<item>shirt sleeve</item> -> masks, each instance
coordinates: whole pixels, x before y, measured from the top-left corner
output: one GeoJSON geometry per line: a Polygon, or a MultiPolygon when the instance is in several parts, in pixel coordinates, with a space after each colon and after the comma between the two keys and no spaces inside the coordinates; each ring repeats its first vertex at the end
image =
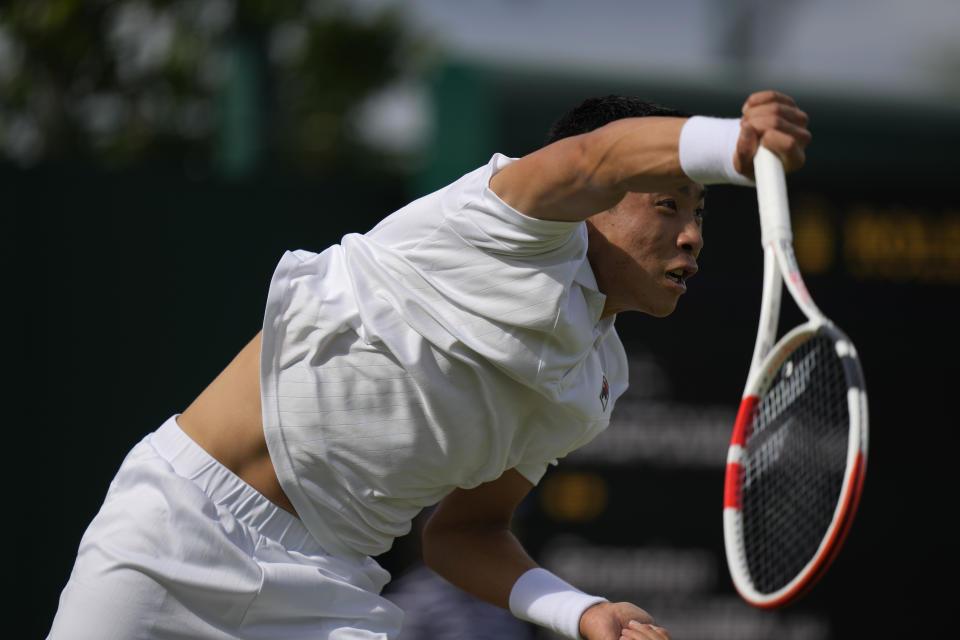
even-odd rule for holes
{"type": "Polygon", "coordinates": [[[519,473],[533,485],[535,486],[539,484],[546,472],[549,466],[558,464],[558,460],[554,459],[553,460],[540,462],[523,462],[515,467],[516,471],[519,473]]]}
{"type": "Polygon", "coordinates": [[[387,218],[367,235],[344,238],[343,244],[352,273],[364,274],[352,282],[366,337],[386,340],[394,323],[403,324],[445,351],[455,347],[458,353],[473,352],[526,386],[535,387],[553,399],[561,378],[593,346],[593,327],[603,306],[598,294],[589,296],[574,282],[586,263],[587,235],[585,223],[542,220],[523,215],[503,201],[489,187],[490,177],[513,161],[497,153],[488,163],[439,191],[420,198],[387,218]]]}
{"type": "Polygon", "coordinates": [[[471,245],[488,253],[521,257],[541,255],[551,253],[552,261],[576,260],[582,249],[576,234],[584,226],[582,222],[543,220],[524,215],[506,203],[488,186],[493,176],[515,160],[496,153],[487,165],[464,177],[458,187],[447,191],[444,198],[443,207],[446,223],[458,236],[471,245]]]}

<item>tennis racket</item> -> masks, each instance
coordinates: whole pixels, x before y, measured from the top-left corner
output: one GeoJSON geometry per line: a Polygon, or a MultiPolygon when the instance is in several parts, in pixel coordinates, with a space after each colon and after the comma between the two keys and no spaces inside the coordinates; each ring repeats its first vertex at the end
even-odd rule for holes
{"type": "Polygon", "coordinates": [[[868,433],[867,399],[863,376],[854,345],[815,305],[803,281],[795,259],[783,164],[774,153],[761,146],[754,160],[764,256],[764,271],[760,319],[753,357],[728,452],[724,494],[724,524],[725,550],[733,584],[746,602],[761,608],[778,608],[794,602],[820,578],[836,556],[853,521],[865,477],[868,433]],[[776,341],[783,283],[807,320],[776,341]]]}

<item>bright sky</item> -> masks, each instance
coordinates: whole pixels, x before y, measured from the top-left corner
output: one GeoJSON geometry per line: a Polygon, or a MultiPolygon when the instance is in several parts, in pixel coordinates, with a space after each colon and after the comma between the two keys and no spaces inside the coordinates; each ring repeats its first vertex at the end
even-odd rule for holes
{"type": "Polygon", "coordinates": [[[737,43],[751,43],[756,56],[750,66],[756,80],[775,80],[786,89],[821,89],[840,94],[917,98],[921,101],[957,105],[960,92],[960,0],[532,0],[354,0],[355,4],[369,7],[395,2],[407,8],[412,23],[451,52],[469,58],[524,67],[548,66],[611,74],[673,76],[682,81],[723,77],[735,60],[729,49],[737,43]],[[735,19],[739,15],[754,21],[745,30],[735,31],[735,19]]]}
{"type": "MultiPolygon", "coordinates": [[[[960,0],[346,0],[346,6],[361,15],[390,4],[403,6],[412,28],[442,51],[464,59],[523,70],[535,69],[676,83],[683,85],[740,90],[771,86],[797,95],[815,93],[851,99],[914,102],[960,111],[960,0]]],[[[398,82],[368,102],[361,114],[361,130],[377,143],[401,151],[417,148],[429,134],[431,122],[429,98],[422,82],[398,82]]],[[[122,7],[109,38],[124,53],[117,71],[132,78],[161,62],[169,49],[173,26],[169,13],[151,10],[145,0],[122,7]]],[[[0,141],[0,151],[26,162],[39,154],[43,144],[41,127],[28,112],[8,123],[0,141]]],[[[193,8],[191,23],[214,33],[229,23],[236,0],[207,0],[175,6],[193,8]]],[[[107,130],[118,121],[117,105],[94,95],[77,112],[88,115],[90,130],[107,130]]],[[[11,78],[20,64],[22,55],[0,26],[0,83],[11,78]]],[[[271,55],[285,56],[301,42],[294,29],[278,30],[271,42],[271,55]]],[[[210,122],[198,107],[194,118],[183,118],[199,127],[210,122]]],[[[311,10],[330,11],[329,0],[312,0],[311,10]]],[[[164,105],[153,97],[145,102],[155,111],[164,105]]],[[[215,84],[217,71],[203,74],[215,84]]]]}

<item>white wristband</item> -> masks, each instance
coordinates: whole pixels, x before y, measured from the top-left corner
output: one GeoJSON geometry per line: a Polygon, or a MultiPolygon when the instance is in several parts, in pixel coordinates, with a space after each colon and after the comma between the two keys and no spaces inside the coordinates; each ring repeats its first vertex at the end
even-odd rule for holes
{"type": "Polygon", "coordinates": [[[535,567],[521,575],[512,588],[509,600],[510,611],[518,618],[540,625],[573,640],[580,640],[579,625],[581,616],[586,609],[595,604],[608,601],[604,598],[588,595],[577,589],[545,569],[535,567]]]}
{"type": "Polygon", "coordinates": [[[733,160],[735,154],[740,133],[740,120],[735,118],[718,118],[702,116],[693,116],[687,120],[682,128],[679,141],[679,160],[684,173],[693,181],[702,184],[720,184],[725,183],[746,186],[754,186],[753,181],[736,171],[733,160]]]}

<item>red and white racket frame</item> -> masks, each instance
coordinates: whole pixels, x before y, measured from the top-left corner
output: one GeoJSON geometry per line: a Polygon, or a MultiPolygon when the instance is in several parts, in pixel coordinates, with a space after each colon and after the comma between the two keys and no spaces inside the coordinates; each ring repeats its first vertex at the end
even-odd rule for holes
{"type": "Polygon", "coordinates": [[[866,469],[868,430],[867,399],[856,351],[851,341],[824,316],[814,303],[804,283],[795,259],[785,177],[782,163],[774,153],[761,146],[754,160],[764,259],[764,270],[760,320],[753,356],[727,456],[723,515],[726,558],[734,586],[745,601],[759,608],[770,609],[786,606],[804,594],[823,574],[838,552],[852,523],[862,490],[866,469]],[[848,442],[846,470],[833,519],[813,557],[794,579],[775,592],[762,594],[755,587],[747,569],[743,544],[741,502],[742,462],[757,404],[772,382],[784,360],[801,344],[817,334],[825,334],[831,338],[844,367],[849,382],[848,405],[851,426],[848,442]],[[783,282],[808,321],[790,331],[774,345],[777,333],[783,282]]]}

